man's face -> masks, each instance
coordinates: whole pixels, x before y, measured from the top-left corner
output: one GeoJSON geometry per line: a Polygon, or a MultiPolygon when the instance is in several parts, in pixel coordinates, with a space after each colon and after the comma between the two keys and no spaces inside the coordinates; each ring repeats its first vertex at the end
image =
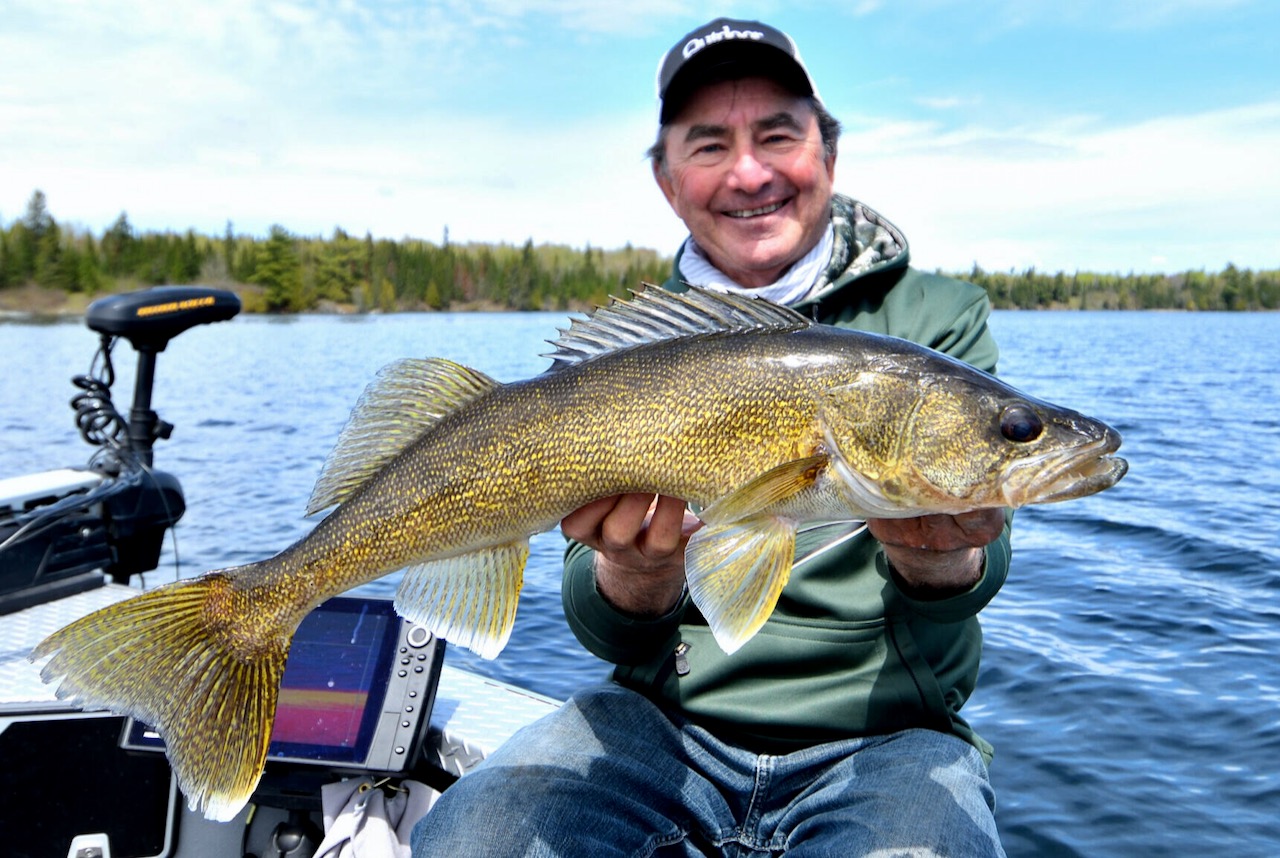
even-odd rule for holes
{"type": "Polygon", "coordinates": [[[667,129],[665,173],[655,167],[655,177],[666,198],[714,265],[741,285],[751,287],[768,285],[817,244],[828,222],[835,158],[826,156],[815,114],[809,103],[767,78],[748,78],[707,85],[694,93],[667,129]]]}

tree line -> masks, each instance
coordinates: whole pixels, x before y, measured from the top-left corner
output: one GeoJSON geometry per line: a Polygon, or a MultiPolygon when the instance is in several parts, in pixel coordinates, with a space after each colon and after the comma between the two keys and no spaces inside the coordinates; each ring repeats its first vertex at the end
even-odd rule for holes
{"type": "Polygon", "coordinates": [[[50,214],[44,193],[35,191],[24,217],[0,229],[0,289],[29,284],[90,295],[152,285],[201,283],[232,288],[240,294],[247,312],[300,312],[321,309],[353,309],[359,312],[477,308],[536,310],[595,306],[644,282],[663,282],[671,271],[671,259],[652,250],[630,247],[610,251],[589,247],[579,250],[557,245],[455,244],[446,236],[441,244],[409,238],[398,241],[352,236],[337,228],[329,238],[296,236],[277,224],[265,238],[236,234],[230,222],[222,236],[166,232],[137,233],[123,212],[100,236],[59,223],[50,214]]]}
{"type": "MultiPolygon", "coordinates": [[[[647,249],[575,249],[560,245],[451,243],[446,230],[441,244],[408,237],[399,241],[352,236],[337,228],[329,238],[296,236],[277,224],[263,237],[236,234],[230,221],[222,236],[167,232],[136,232],[123,212],[100,236],[54,220],[43,192],[36,190],[23,216],[6,226],[0,220],[0,290],[29,284],[89,295],[168,283],[201,283],[235,288],[248,312],[300,312],[321,309],[353,309],[360,312],[481,308],[530,310],[583,308],[605,303],[610,295],[622,295],[642,282],[663,282],[671,271],[672,257],[647,249]]],[[[986,289],[995,308],[1061,309],[1274,310],[1280,308],[1280,270],[1253,271],[1229,265],[1221,272],[1190,271],[1173,274],[1108,274],[1023,271],[988,272],[975,264],[969,272],[953,273],[986,289]]]]}
{"type": "Polygon", "coordinates": [[[1196,270],[1172,274],[1100,274],[1083,272],[1050,274],[1030,269],[1020,272],[986,272],[976,264],[969,273],[956,275],[984,287],[996,309],[1126,309],[1135,310],[1164,309],[1214,311],[1280,310],[1280,270],[1251,271],[1229,264],[1217,274],[1196,270]]]}

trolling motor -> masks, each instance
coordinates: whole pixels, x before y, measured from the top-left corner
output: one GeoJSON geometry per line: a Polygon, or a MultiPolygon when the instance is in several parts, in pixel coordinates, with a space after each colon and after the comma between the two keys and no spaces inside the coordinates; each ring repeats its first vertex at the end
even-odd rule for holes
{"type": "Polygon", "coordinates": [[[104,573],[119,584],[158,565],[165,531],[179,520],[186,508],[181,486],[175,476],[152,469],[154,442],[170,436],[173,426],[160,419],[151,406],[156,360],[170,340],[193,326],[232,319],[240,310],[240,299],[230,291],[195,286],[167,286],[107,297],[91,303],[86,313],[86,326],[100,334],[100,347],[89,373],[72,379],[81,392],[71,402],[81,434],[88,444],[99,447],[86,468],[63,469],[0,480],[0,615],[104,584],[104,573]],[[137,354],[134,396],[127,420],[112,405],[110,391],[115,378],[110,354],[120,339],[127,339],[137,354]]]}

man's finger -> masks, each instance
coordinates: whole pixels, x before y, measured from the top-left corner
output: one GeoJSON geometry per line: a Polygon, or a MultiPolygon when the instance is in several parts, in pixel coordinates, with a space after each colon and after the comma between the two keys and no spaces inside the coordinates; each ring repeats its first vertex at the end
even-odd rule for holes
{"type": "Polygon", "coordinates": [[[614,507],[602,521],[600,525],[600,536],[602,548],[607,551],[620,551],[634,548],[647,518],[654,495],[637,493],[619,496],[614,507]]]}

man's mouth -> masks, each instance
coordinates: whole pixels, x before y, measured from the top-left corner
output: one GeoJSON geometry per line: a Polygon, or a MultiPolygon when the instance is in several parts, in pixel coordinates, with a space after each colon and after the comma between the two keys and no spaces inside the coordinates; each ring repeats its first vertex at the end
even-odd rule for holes
{"type": "Polygon", "coordinates": [[[724,212],[725,215],[734,218],[747,218],[769,214],[778,210],[786,204],[786,200],[759,207],[750,209],[731,210],[724,212]]]}

